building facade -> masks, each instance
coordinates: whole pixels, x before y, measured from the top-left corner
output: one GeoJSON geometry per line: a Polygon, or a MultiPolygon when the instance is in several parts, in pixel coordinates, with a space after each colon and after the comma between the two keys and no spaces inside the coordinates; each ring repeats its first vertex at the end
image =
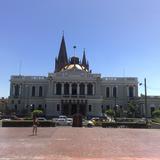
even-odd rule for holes
{"type": "Polygon", "coordinates": [[[142,115],[145,115],[146,113],[147,117],[152,117],[152,113],[156,110],[160,109],[160,96],[147,96],[147,107],[145,111],[145,102],[144,104],[145,100],[145,97],[146,96],[142,95],[138,98],[140,99],[136,102],[138,103],[140,108],[141,108],[141,111],[142,115]]]}
{"type": "Polygon", "coordinates": [[[113,108],[117,106],[124,110],[126,109],[129,99],[138,99],[138,79],[135,77],[101,77],[101,74],[97,73],[92,73],[90,69],[88,61],[87,62],[85,51],[83,51],[83,55],[82,60],[75,56],[68,58],[64,37],[63,35],[58,56],[55,60],[55,70],[46,76],[31,76],[15,75],[11,76],[10,83],[10,94],[9,98],[10,106],[19,114],[25,111],[29,112],[34,109],[42,109],[46,116],[50,117],[57,116],[63,114],[69,116],[71,116],[76,113],[79,112],[85,116],[101,116],[106,109],[113,108]]]}
{"type": "Polygon", "coordinates": [[[7,109],[8,105],[8,99],[3,97],[1,98],[0,99],[0,113],[4,113],[7,109]]]}

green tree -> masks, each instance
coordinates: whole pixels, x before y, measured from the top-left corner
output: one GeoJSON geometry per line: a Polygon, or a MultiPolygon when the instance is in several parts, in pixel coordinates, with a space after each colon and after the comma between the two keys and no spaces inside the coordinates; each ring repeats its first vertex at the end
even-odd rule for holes
{"type": "Polygon", "coordinates": [[[111,109],[109,109],[104,112],[108,115],[106,116],[110,116],[112,119],[115,115],[115,112],[111,109]]]}
{"type": "Polygon", "coordinates": [[[155,118],[160,118],[160,109],[156,109],[158,110],[153,111],[152,116],[155,118]]]}
{"type": "Polygon", "coordinates": [[[37,117],[43,115],[43,111],[41,110],[36,109],[36,111],[35,109],[32,113],[32,115],[37,117]]]}
{"type": "Polygon", "coordinates": [[[136,103],[132,101],[131,100],[128,104],[128,109],[127,114],[129,118],[134,118],[136,114],[136,112],[138,109],[136,103]]]}

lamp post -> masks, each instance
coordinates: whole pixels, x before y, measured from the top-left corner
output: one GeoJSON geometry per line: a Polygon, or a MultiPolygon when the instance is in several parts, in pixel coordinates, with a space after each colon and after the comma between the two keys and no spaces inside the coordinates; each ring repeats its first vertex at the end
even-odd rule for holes
{"type": "Polygon", "coordinates": [[[115,103],[114,106],[115,117],[115,121],[116,121],[117,111],[117,105],[116,107],[117,103],[117,90],[115,86],[113,89],[114,103],[115,103]]]}
{"type": "MultiPolygon", "coordinates": [[[[145,91],[144,101],[145,113],[144,112],[145,116],[143,117],[147,118],[147,89],[146,78],[144,78],[144,93],[145,91]]],[[[142,83],[139,83],[139,85],[142,85],[142,83]]]]}
{"type": "Polygon", "coordinates": [[[146,78],[144,80],[145,95],[145,99],[144,101],[145,107],[145,118],[147,118],[147,91],[146,78]]]}

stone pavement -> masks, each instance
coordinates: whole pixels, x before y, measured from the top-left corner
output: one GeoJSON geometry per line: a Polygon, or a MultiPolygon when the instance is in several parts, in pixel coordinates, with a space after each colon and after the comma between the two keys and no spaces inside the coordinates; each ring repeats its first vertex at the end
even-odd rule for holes
{"type": "Polygon", "coordinates": [[[32,136],[32,128],[0,128],[0,160],[160,160],[160,130],[152,129],[129,129],[121,128],[117,129],[111,128],[98,128],[100,127],[92,128],[83,128],[61,127],[55,127],[51,128],[38,128],[38,136],[32,136]]]}

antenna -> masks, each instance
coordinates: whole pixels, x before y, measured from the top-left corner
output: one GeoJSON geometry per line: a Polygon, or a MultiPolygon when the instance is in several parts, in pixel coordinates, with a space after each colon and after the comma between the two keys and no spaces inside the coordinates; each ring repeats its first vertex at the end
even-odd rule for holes
{"type": "Polygon", "coordinates": [[[73,46],[74,52],[74,67],[75,65],[75,57],[76,45],[73,46]]]}
{"type": "Polygon", "coordinates": [[[75,58],[75,53],[76,47],[75,45],[73,46],[74,50],[74,56],[75,58]]]}

